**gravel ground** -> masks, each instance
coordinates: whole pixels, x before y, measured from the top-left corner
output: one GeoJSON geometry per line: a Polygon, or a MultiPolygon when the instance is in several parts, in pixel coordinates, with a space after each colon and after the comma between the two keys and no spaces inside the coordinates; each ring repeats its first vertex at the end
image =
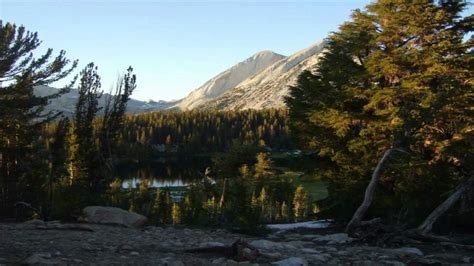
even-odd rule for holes
{"type": "Polygon", "coordinates": [[[320,235],[301,232],[288,232],[280,231],[263,238],[259,238],[231,233],[224,230],[212,230],[151,226],[140,229],[135,229],[103,225],[91,225],[57,224],[56,228],[39,226],[34,223],[18,223],[14,224],[0,224],[0,265],[23,264],[56,264],[63,265],[86,264],[107,265],[114,264],[125,265],[129,264],[138,265],[268,265],[436,265],[474,265],[474,251],[448,245],[425,245],[383,248],[363,245],[341,233],[325,235],[320,235]],[[239,239],[247,243],[259,253],[249,255],[248,260],[238,261],[243,259],[221,251],[222,247],[227,247],[239,239]],[[196,252],[189,253],[189,249],[206,248],[196,252]]]}

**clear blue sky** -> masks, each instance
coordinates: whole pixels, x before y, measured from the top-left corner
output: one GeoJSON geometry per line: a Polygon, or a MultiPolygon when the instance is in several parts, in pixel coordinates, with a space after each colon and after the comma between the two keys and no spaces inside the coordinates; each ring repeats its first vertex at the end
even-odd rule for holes
{"type": "Polygon", "coordinates": [[[104,90],[108,90],[116,80],[118,74],[123,72],[129,65],[133,66],[138,79],[138,87],[132,98],[140,99],[169,100],[183,97],[206,81],[227,68],[262,50],[271,50],[284,55],[289,55],[326,37],[329,32],[337,30],[338,26],[349,18],[352,9],[364,7],[369,1],[345,1],[341,0],[307,1],[179,1],[59,0],[0,0],[0,18],[6,22],[22,24],[30,31],[37,31],[45,49],[49,47],[57,51],[65,49],[69,59],[79,59],[79,68],[83,68],[89,61],[98,64],[104,90]]]}

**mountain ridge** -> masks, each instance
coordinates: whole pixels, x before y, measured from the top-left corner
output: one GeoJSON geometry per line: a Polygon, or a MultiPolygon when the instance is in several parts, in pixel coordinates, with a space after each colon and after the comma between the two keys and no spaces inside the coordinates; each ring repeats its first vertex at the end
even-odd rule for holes
{"type": "Polygon", "coordinates": [[[218,74],[190,93],[178,102],[174,107],[177,107],[181,110],[189,110],[204,104],[208,101],[223,94],[228,90],[233,88],[239,84],[244,80],[259,73],[274,63],[285,57],[285,56],[276,53],[268,50],[264,50],[255,54],[218,74]]]}
{"type": "Polygon", "coordinates": [[[276,62],[258,74],[243,81],[239,85],[220,96],[210,101],[204,106],[200,106],[200,109],[232,110],[236,109],[240,110],[249,109],[276,108],[280,108],[284,107],[284,97],[288,95],[290,86],[295,85],[298,76],[305,70],[314,70],[320,57],[322,56],[325,43],[324,41],[319,41],[312,45],[276,62]]]}
{"type": "MultiPolygon", "coordinates": [[[[52,99],[46,107],[46,111],[50,111],[61,112],[67,116],[71,116],[74,114],[78,98],[78,89],[71,89],[69,92],[62,95],[57,98],[52,99]]],[[[127,112],[132,113],[140,113],[144,112],[169,109],[175,102],[171,101],[165,101],[161,100],[157,101],[142,101],[134,99],[130,99],[127,105],[127,112]]],[[[58,92],[58,89],[51,87],[42,85],[34,88],[35,95],[40,96],[47,96],[58,92]]],[[[99,100],[99,106],[102,107],[105,105],[105,97],[110,94],[105,93],[99,100]]]]}
{"type": "MultiPolygon", "coordinates": [[[[294,85],[299,74],[305,70],[313,70],[323,53],[324,41],[320,41],[308,47],[296,52],[289,56],[284,56],[269,50],[264,50],[256,53],[244,60],[223,71],[192,91],[185,97],[179,100],[167,101],[161,100],[157,101],[151,100],[142,101],[131,98],[128,104],[127,112],[136,113],[155,111],[183,111],[196,109],[203,110],[241,110],[248,109],[281,108],[285,106],[283,100],[288,93],[290,85],[294,85]]],[[[69,116],[73,114],[77,100],[77,90],[73,90],[51,101],[46,110],[53,110],[60,111],[69,116]]],[[[58,90],[47,86],[35,87],[35,94],[42,96],[52,94],[58,90]]],[[[106,98],[102,97],[99,101],[99,106],[103,106],[106,98]]]]}

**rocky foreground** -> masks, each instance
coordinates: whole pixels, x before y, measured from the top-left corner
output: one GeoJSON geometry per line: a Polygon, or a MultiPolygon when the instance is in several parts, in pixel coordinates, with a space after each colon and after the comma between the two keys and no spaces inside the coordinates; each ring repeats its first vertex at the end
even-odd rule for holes
{"type": "Polygon", "coordinates": [[[450,244],[414,244],[410,246],[404,246],[387,248],[368,246],[341,233],[322,235],[306,232],[279,231],[262,238],[236,234],[221,230],[212,230],[149,226],[142,229],[136,229],[104,225],[45,223],[41,221],[11,224],[0,224],[0,265],[21,264],[109,264],[170,265],[325,265],[474,265],[474,251],[450,244]],[[238,253],[229,252],[231,245],[240,239],[238,253]]]}

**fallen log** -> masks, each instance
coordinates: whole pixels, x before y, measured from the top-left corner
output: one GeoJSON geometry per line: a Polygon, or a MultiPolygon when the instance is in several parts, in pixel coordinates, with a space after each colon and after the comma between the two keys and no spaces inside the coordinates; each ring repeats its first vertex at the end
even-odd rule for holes
{"type": "Polygon", "coordinates": [[[45,225],[38,225],[37,224],[36,229],[41,230],[64,230],[81,231],[94,232],[94,229],[87,225],[79,224],[52,224],[50,225],[46,223],[45,225]]]}
{"type": "Polygon", "coordinates": [[[375,218],[371,220],[366,221],[362,221],[360,222],[360,226],[371,226],[376,224],[380,224],[382,221],[383,220],[379,217],[378,217],[376,218],[375,218]]]}
{"type": "Polygon", "coordinates": [[[466,181],[458,186],[453,194],[449,197],[434,210],[432,212],[417,229],[418,233],[421,235],[431,236],[430,235],[434,223],[448,210],[452,207],[471,186],[474,186],[474,175],[466,181]]]}
{"type": "Polygon", "coordinates": [[[189,249],[185,250],[185,252],[196,253],[207,253],[216,254],[227,257],[231,258],[237,261],[252,261],[256,259],[259,255],[259,253],[257,249],[245,241],[239,239],[229,246],[224,246],[218,245],[206,247],[202,247],[189,249]]]}
{"type": "Polygon", "coordinates": [[[455,243],[449,242],[440,242],[439,244],[445,247],[447,247],[459,249],[472,250],[474,251],[474,245],[468,245],[455,243]]]}
{"type": "Polygon", "coordinates": [[[61,223],[58,221],[52,221],[46,222],[42,220],[32,220],[24,223],[23,224],[23,228],[27,229],[38,230],[62,230],[83,231],[94,232],[94,230],[91,226],[84,224],[65,224],[61,223]]]}

